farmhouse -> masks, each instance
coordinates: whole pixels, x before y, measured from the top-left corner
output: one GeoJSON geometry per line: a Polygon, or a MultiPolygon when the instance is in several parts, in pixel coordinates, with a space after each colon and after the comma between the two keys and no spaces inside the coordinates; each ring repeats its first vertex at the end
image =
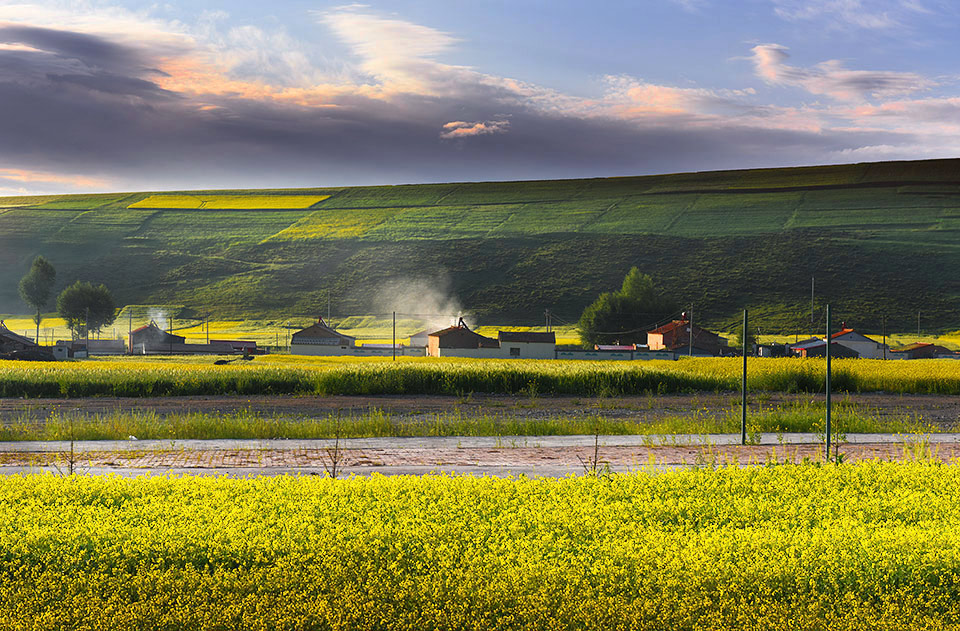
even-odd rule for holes
{"type": "Polygon", "coordinates": [[[412,347],[426,348],[428,346],[428,342],[429,330],[424,330],[409,336],[409,346],[412,347]]]}
{"type": "Polygon", "coordinates": [[[452,326],[429,334],[428,339],[427,356],[436,357],[486,357],[491,358],[500,356],[500,341],[480,335],[470,330],[461,318],[456,326],[452,326]]]}
{"type": "Polygon", "coordinates": [[[498,331],[498,339],[502,357],[513,358],[555,359],[556,337],[554,332],[516,332],[498,331]]]}
{"type": "Polygon", "coordinates": [[[647,333],[647,344],[650,351],[668,350],[680,355],[690,354],[691,344],[693,356],[718,356],[727,346],[726,341],[717,334],[692,324],[687,320],[675,320],[647,333]]]}
{"type": "Polygon", "coordinates": [[[944,347],[930,343],[914,343],[898,348],[890,349],[888,357],[891,359],[915,359],[938,358],[959,358],[960,354],[944,347]]]}
{"type": "Polygon", "coordinates": [[[832,341],[856,352],[860,358],[875,359],[884,359],[887,351],[889,350],[887,346],[863,335],[859,333],[852,328],[847,328],[844,323],[841,327],[841,331],[834,333],[831,337],[832,341]]]}
{"type": "Polygon", "coordinates": [[[171,351],[174,345],[182,345],[186,342],[183,336],[174,335],[160,328],[155,322],[151,321],[148,325],[135,329],[130,333],[128,341],[130,352],[141,354],[160,351],[171,351]]]}
{"type": "MultiPolygon", "coordinates": [[[[825,357],[826,349],[826,342],[818,338],[811,338],[811,339],[800,343],[791,345],[792,351],[797,355],[804,358],[813,357],[825,357]]],[[[831,357],[836,358],[859,358],[860,356],[856,351],[835,341],[831,341],[830,349],[831,357]]]]}
{"type": "Polygon", "coordinates": [[[15,333],[7,328],[2,320],[0,320],[0,353],[9,353],[15,351],[23,351],[35,348],[38,346],[33,340],[15,333]]]}
{"type": "Polygon", "coordinates": [[[291,338],[290,353],[297,355],[340,355],[351,354],[356,345],[356,338],[340,333],[327,325],[321,316],[316,323],[293,334],[291,338]]]}

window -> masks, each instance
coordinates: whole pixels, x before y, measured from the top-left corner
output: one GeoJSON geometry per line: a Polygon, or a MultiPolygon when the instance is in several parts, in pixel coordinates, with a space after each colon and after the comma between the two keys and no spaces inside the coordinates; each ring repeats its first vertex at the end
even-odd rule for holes
{"type": "Polygon", "coordinates": [[[522,350],[518,347],[511,347],[510,350],[510,356],[513,357],[520,357],[520,350],[522,350]]]}

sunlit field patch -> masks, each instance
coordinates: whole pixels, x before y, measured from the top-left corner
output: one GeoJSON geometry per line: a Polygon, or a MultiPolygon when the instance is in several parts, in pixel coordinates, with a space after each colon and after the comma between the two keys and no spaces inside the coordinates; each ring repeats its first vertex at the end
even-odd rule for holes
{"type": "Polygon", "coordinates": [[[198,194],[194,195],[179,194],[175,195],[152,195],[129,206],[129,208],[162,209],[215,209],[220,210],[243,209],[305,209],[330,197],[330,195],[236,195],[198,194]]]}

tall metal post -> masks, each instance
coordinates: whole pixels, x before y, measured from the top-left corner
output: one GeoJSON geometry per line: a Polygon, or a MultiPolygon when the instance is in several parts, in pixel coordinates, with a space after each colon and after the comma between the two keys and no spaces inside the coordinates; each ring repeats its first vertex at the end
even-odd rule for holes
{"type": "Polygon", "coordinates": [[[128,353],[131,354],[133,353],[132,328],[132,307],[128,305],[129,312],[128,313],[128,353]]]}
{"type": "Polygon", "coordinates": [[[396,336],[396,313],[394,310],[393,315],[393,341],[392,345],[393,355],[393,360],[396,361],[396,341],[397,343],[396,336]]]}
{"type": "Polygon", "coordinates": [[[745,446],[747,435],[746,428],[747,406],[747,369],[748,341],[747,337],[748,325],[748,312],[745,308],[743,318],[743,328],[742,332],[743,350],[742,392],[741,419],[741,444],[745,446]]]}
{"type": "Polygon", "coordinates": [[[831,431],[831,333],[831,316],[830,305],[826,304],[826,325],[827,329],[826,340],[826,377],[825,381],[826,401],[825,419],[826,431],[826,461],[830,461],[831,431]]]}

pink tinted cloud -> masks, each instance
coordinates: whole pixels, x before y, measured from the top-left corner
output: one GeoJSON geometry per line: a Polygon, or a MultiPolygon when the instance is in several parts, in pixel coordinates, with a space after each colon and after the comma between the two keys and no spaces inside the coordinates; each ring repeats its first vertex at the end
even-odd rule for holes
{"type": "Polygon", "coordinates": [[[452,139],[493,134],[506,133],[509,128],[509,121],[505,120],[492,120],[488,121],[471,122],[461,121],[452,121],[443,125],[443,130],[439,136],[444,139],[452,139]]]}

